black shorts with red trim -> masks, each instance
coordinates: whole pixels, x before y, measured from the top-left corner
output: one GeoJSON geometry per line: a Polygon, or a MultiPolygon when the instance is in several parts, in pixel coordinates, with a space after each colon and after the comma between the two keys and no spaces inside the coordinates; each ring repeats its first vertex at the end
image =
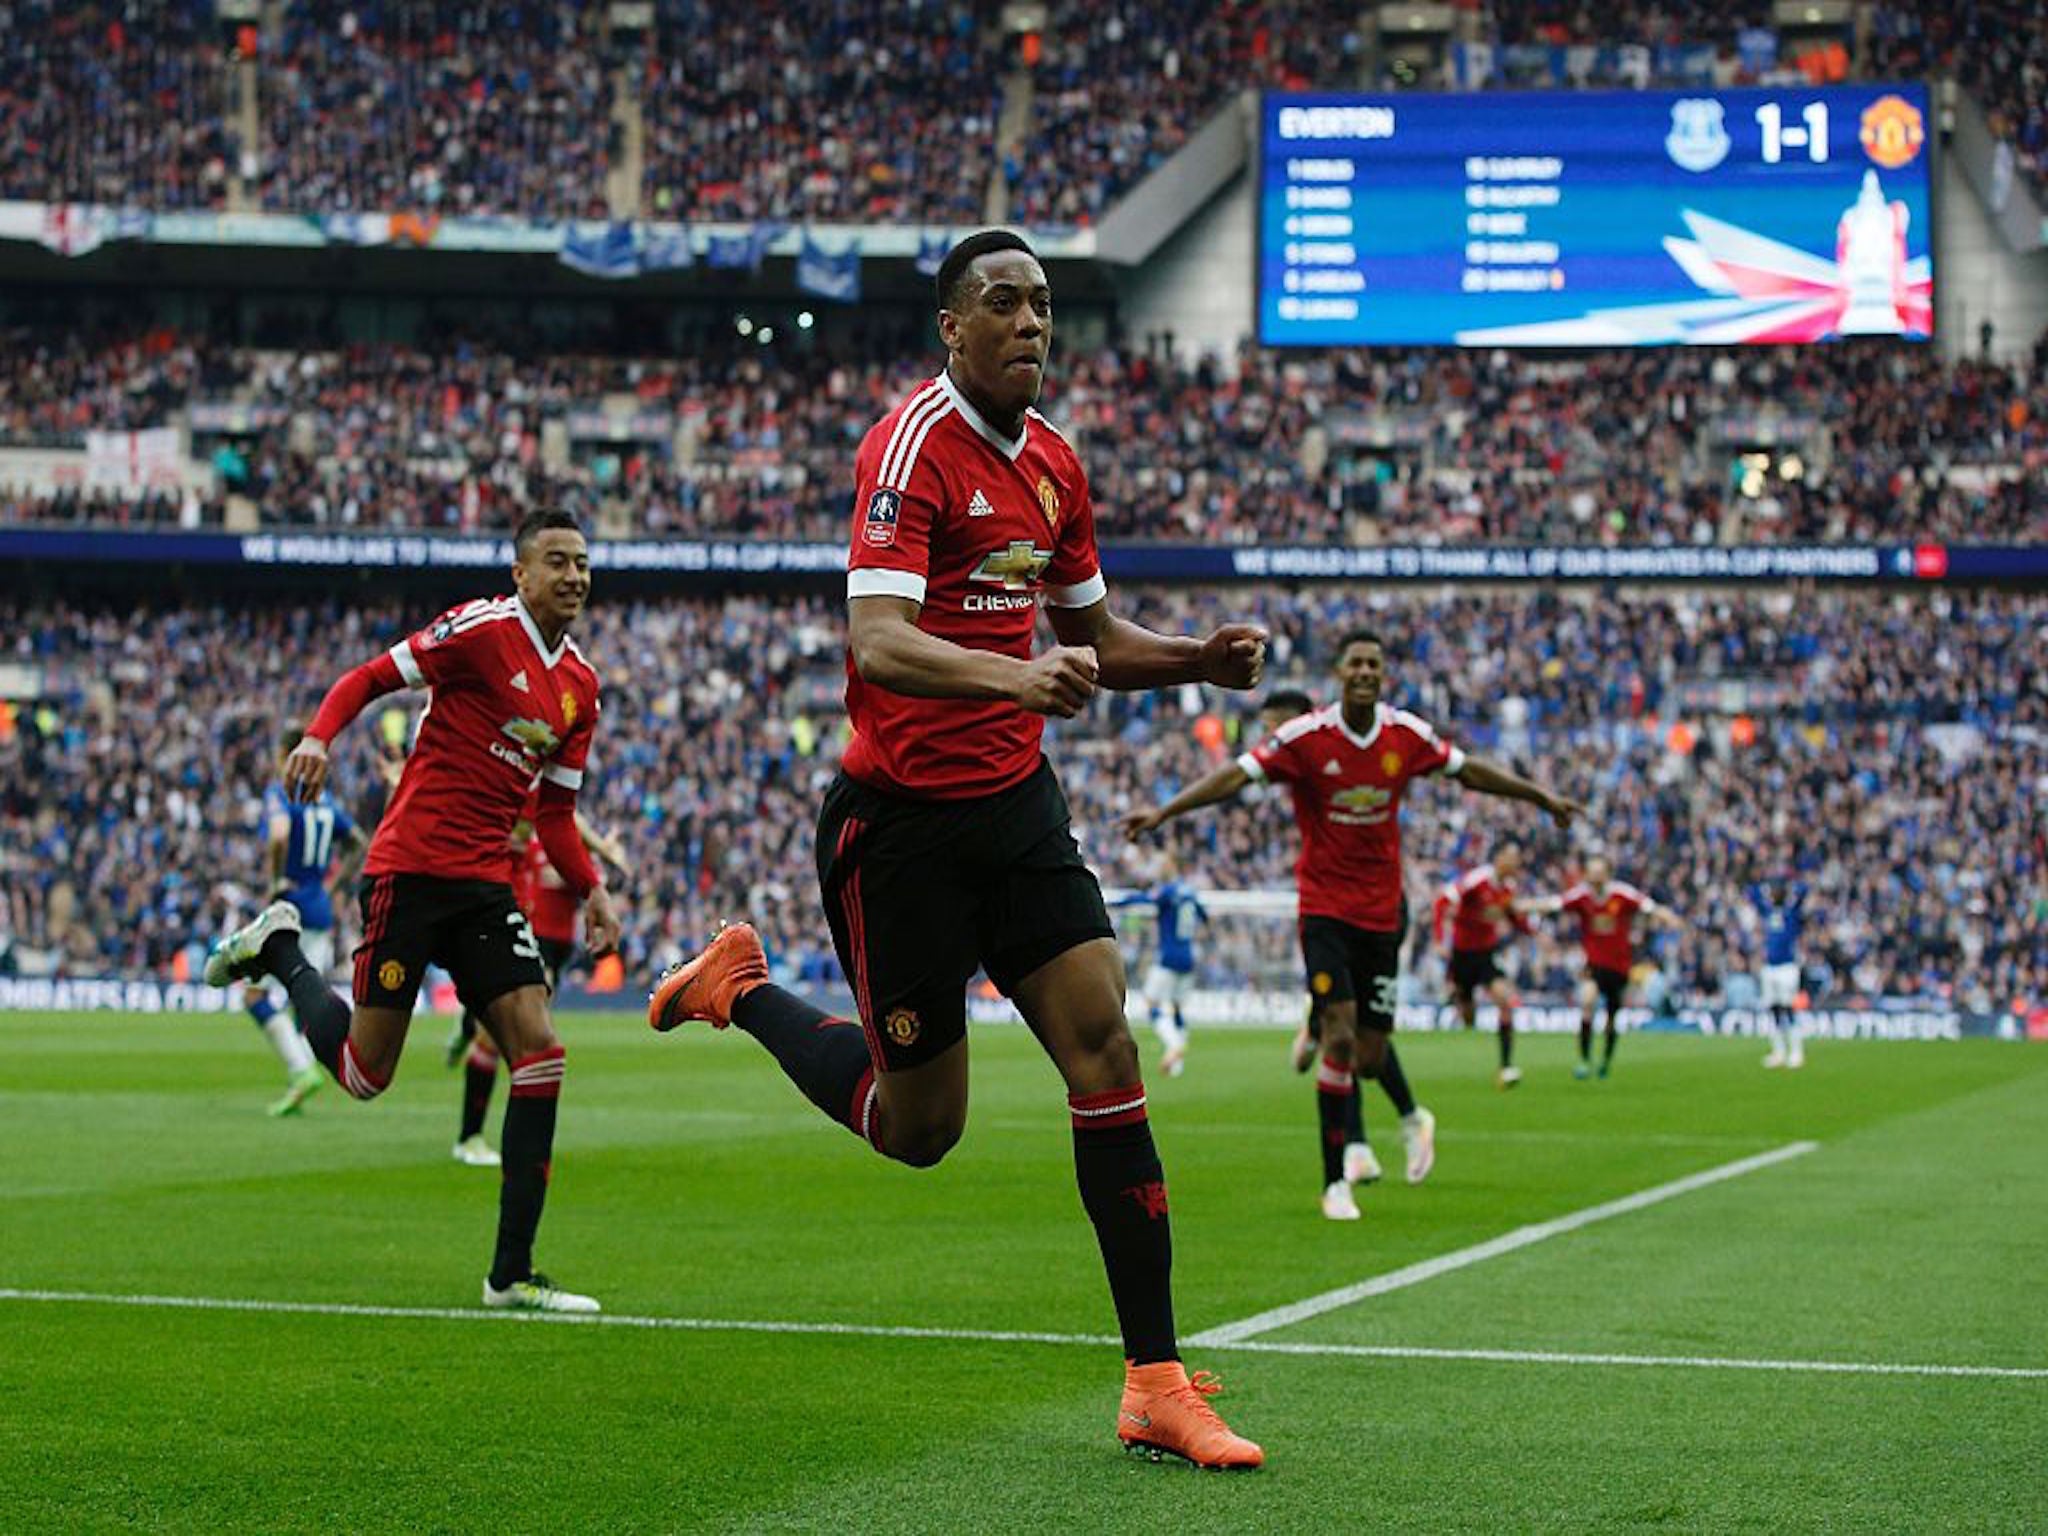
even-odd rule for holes
{"type": "Polygon", "coordinates": [[[1472,950],[1453,949],[1448,967],[1448,979],[1455,992],[1472,995],[1502,977],[1494,949],[1472,950]]]}
{"type": "Polygon", "coordinates": [[[427,964],[438,964],[450,974],[464,1008],[478,1014],[499,997],[525,985],[552,986],[552,976],[540,946],[508,883],[402,873],[371,876],[362,886],[363,939],[354,952],[353,996],[359,1006],[411,1010],[427,964]]]}
{"type": "Polygon", "coordinates": [[[1402,931],[1368,931],[1329,916],[1309,915],[1300,919],[1300,942],[1311,1000],[1311,1031],[1320,1039],[1320,1023],[1315,1014],[1326,1003],[1357,1000],[1359,1027],[1386,1033],[1395,1029],[1402,931]]]}
{"type": "Polygon", "coordinates": [[[839,959],[853,987],[871,1058],[880,1071],[899,1070],[929,1062],[965,1035],[965,987],[978,968],[1007,996],[1023,978],[1071,947],[1114,934],[1098,884],[1071,834],[1068,803],[1048,763],[1041,759],[1038,769],[1017,784],[993,794],[958,800],[915,799],[887,793],[840,774],[826,794],[818,821],[816,855],[821,890],[839,959]]]}

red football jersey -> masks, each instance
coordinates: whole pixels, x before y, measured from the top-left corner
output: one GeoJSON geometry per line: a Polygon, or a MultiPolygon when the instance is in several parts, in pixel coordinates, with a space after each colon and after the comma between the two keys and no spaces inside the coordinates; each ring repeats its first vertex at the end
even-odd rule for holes
{"type": "Polygon", "coordinates": [[[528,839],[516,856],[512,882],[516,899],[538,937],[568,943],[574,943],[580,903],[548,858],[536,835],[528,839]]]}
{"type": "Polygon", "coordinates": [[[366,874],[417,873],[452,879],[509,880],[509,836],[542,777],[573,791],[580,787],[600,706],[597,674],[569,638],[548,651],[534,622],[517,596],[476,601],[457,607],[389,651],[404,683],[431,690],[413,751],[374,836],[364,867],[366,874]]]}
{"type": "Polygon", "coordinates": [[[1382,704],[1377,706],[1374,723],[1365,735],[1354,734],[1344,723],[1340,705],[1331,705],[1283,724],[1273,736],[1239,759],[1239,766],[1253,779],[1288,783],[1301,836],[1297,870],[1300,915],[1331,917],[1368,931],[1397,932],[1402,926],[1403,887],[1399,819],[1400,800],[1412,779],[1463,766],[1464,756],[1418,717],[1382,704]]]}
{"type": "MultiPolygon", "coordinates": [[[[1086,477],[1070,444],[1033,410],[1015,440],[1000,436],[943,373],[910,395],[868,433],[857,455],[853,532],[848,562],[847,597],[898,596],[919,602],[918,628],[962,647],[1030,659],[1040,601],[1067,608],[1085,608],[1105,596],[1086,477]]],[[[942,800],[991,793],[1023,780],[1040,762],[1043,719],[1007,702],[910,697],[875,686],[861,679],[848,653],[846,700],[853,734],[841,764],[851,777],[876,787],[942,800]]]]}
{"type": "Polygon", "coordinates": [[[1510,925],[1528,930],[1527,920],[1511,910],[1515,888],[1499,879],[1493,865],[1487,864],[1468,871],[1445,888],[1442,898],[1452,920],[1451,948],[1455,951],[1492,951],[1506,941],[1510,925]]]}
{"type": "Polygon", "coordinates": [[[1655,904],[1643,893],[1621,881],[1610,881],[1603,892],[1596,892],[1582,882],[1571,887],[1562,898],[1562,910],[1575,914],[1580,921],[1582,945],[1589,967],[1626,973],[1633,964],[1632,928],[1636,914],[1653,909],[1655,904]]]}

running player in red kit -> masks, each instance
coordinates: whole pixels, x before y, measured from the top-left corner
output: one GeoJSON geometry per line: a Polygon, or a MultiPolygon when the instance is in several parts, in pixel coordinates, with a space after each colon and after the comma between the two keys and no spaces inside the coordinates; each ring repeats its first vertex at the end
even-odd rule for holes
{"type": "Polygon", "coordinates": [[[354,1011],[333,994],[299,948],[300,915],[289,902],[277,902],[214,946],[205,966],[209,985],[267,972],[283,983],[314,1055],[350,1095],[367,1100],[385,1091],[397,1066],[423,971],[433,961],[450,972],[464,1005],[479,1012],[512,1066],[496,1251],[481,1294],[487,1307],[594,1313],[596,1301],[555,1287],[532,1269],[532,1249],[548,1182],[565,1055],[551,1025],[542,953],[508,883],[508,838],[530,794],[538,787],[537,836],[581,902],[592,950],[613,947],[620,931],[608,894],[576,835],[574,809],[598,713],[598,679],[566,632],[587,601],[590,582],[587,543],[570,513],[545,509],[527,515],[514,537],[514,596],[465,603],[337,681],[283,769],[284,787],[298,801],[316,797],[328,773],[328,744],[370,701],[405,686],[430,689],[430,707],[364,863],[363,936],[354,956],[354,1011]]]}
{"type": "Polygon", "coordinates": [[[1498,968],[1497,953],[1511,936],[1509,930],[1534,931],[1516,902],[1514,883],[1522,868],[1521,848],[1512,842],[1497,847],[1492,861],[1468,871],[1444,887],[1433,904],[1433,935],[1441,948],[1449,931],[1447,974],[1455,1007],[1465,1028],[1475,1027],[1479,994],[1489,995],[1496,1005],[1499,1064],[1495,1080],[1498,1087],[1509,1090],[1521,1081],[1521,1070],[1513,1064],[1515,994],[1510,979],[1498,968]]]}
{"type": "MultiPolygon", "coordinates": [[[[1290,785],[1302,841],[1297,866],[1301,942],[1311,1003],[1318,1015],[1322,1062],[1316,1077],[1325,1216],[1339,1220],[1358,1219],[1342,1163],[1347,1109],[1359,1078],[1383,1075],[1395,1021],[1400,950],[1407,926],[1399,818],[1401,800],[1413,780],[1445,772],[1479,793],[1523,800],[1545,811],[1562,828],[1582,809],[1574,801],[1450,745],[1420,718],[1382,703],[1386,651],[1378,634],[1360,629],[1342,637],[1334,657],[1341,702],[1291,721],[1266,742],[1188,786],[1161,807],[1132,813],[1122,820],[1127,835],[1138,838],[1183,812],[1229,799],[1251,782],[1276,781],[1290,785]]],[[[1405,1117],[1410,1182],[1418,1182],[1433,1158],[1433,1120],[1405,1117]]]]}
{"type": "Polygon", "coordinates": [[[968,1094],[965,986],[978,966],[1012,1000],[1066,1081],[1080,1199],[1094,1226],[1121,1329],[1127,1371],[1116,1431],[1126,1446],[1214,1467],[1258,1467],[1262,1449],[1230,1431],[1207,1401],[1218,1385],[1181,1365],[1173,1316],[1168,1198],[1124,1009],[1125,974],[1101,892],[1070,831],[1067,800],[1041,750],[1044,717],[1074,718],[1100,688],[1145,689],[1194,681],[1247,690],[1261,677],[1266,633],[1249,625],[1223,625],[1204,639],[1157,635],[1110,613],[1086,477],[1072,448],[1035,410],[1052,335],[1051,292],[1037,256],[1013,233],[986,230],[955,245],[937,272],[938,325],[947,366],[871,429],[858,452],[849,569],[848,711],[854,733],[821,809],[815,854],[836,949],[858,1002],[858,1020],[835,1019],[769,982],[760,938],[746,923],[725,928],[699,956],[663,975],[650,998],[650,1024],[664,1031],[692,1018],[750,1033],[817,1107],[890,1158],[918,1167],[938,1163],[963,1133],[968,1094]],[[1059,644],[1032,654],[1041,603],[1059,644]]]}
{"type": "Polygon", "coordinates": [[[1633,926],[1638,915],[1673,930],[1684,927],[1683,919],[1630,884],[1615,880],[1607,856],[1596,854],[1587,859],[1583,878],[1558,896],[1536,898],[1522,908],[1530,918],[1568,912],[1577,918],[1588,971],[1580,987],[1582,1011],[1574,1076],[1582,1080],[1592,1075],[1591,1050],[1596,1003],[1605,1006],[1605,1024],[1598,1078],[1608,1078],[1618,1039],[1618,1013],[1626,1003],[1634,961],[1633,926]]]}

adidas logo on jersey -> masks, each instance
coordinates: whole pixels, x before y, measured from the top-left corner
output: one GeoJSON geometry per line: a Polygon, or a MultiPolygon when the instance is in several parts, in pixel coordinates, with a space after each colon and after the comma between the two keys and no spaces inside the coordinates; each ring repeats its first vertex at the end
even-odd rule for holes
{"type": "Polygon", "coordinates": [[[1331,759],[1326,761],[1323,773],[1327,776],[1341,776],[1342,770],[1337,759],[1331,759]]]}
{"type": "Polygon", "coordinates": [[[993,515],[995,510],[992,504],[981,489],[977,487],[971,496],[967,509],[967,517],[983,517],[993,515]]]}
{"type": "Polygon", "coordinates": [[[517,691],[526,692],[530,690],[526,673],[523,669],[513,674],[510,680],[510,686],[517,691]]]}

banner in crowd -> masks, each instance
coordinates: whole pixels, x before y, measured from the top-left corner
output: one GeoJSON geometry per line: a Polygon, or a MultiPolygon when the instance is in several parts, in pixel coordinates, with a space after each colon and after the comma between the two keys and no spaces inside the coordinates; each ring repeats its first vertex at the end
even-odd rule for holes
{"type": "Polygon", "coordinates": [[[795,267],[795,281],[798,288],[808,293],[837,303],[857,303],[861,296],[861,257],[858,242],[851,243],[837,253],[828,251],[806,232],[801,244],[795,267]]]}
{"type": "Polygon", "coordinates": [[[561,263],[587,275],[609,280],[628,278],[654,272],[690,269],[695,263],[695,255],[687,231],[677,226],[663,230],[626,221],[616,221],[592,229],[573,227],[565,234],[558,254],[561,263]]]}
{"type": "MultiPolygon", "coordinates": [[[[1805,580],[1848,583],[2048,582],[2048,545],[2024,546],[1412,546],[1224,546],[1110,543],[1102,548],[1105,571],[1120,582],[1220,582],[1262,580],[1415,582],[1513,584],[1529,582],[1701,582],[1727,585],[1805,580]]],[[[66,560],[86,563],[212,565],[288,569],[503,569],[511,562],[510,540],[433,534],[268,531],[254,534],[21,527],[0,529],[0,561],[66,560]]],[[[600,539],[591,546],[592,565],[599,570],[700,575],[810,576],[844,571],[845,545],[841,542],[686,539],[600,539]]]]}
{"type": "Polygon", "coordinates": [[[186,482],[188,459],[177,428],[155,428],[130,431],[89,431],[85,434],[86,482],[88,489],[139,492],[182,486],[186,482]]]}
{"type": "MultiPolygon", "coordinates": [[[[756,269],[766,257],[800,258],[806,240],[815,237],[869,257],[935,261],[930,232],[899,224],[839,223],[812,225],[808,234],[776,221],[695,224],[658,220],[549,220],[487,215],[449,216],[421,209],[311,214],[187,212],[158,212],[96,204],[0,200],[0,240],[32,242],[65,257],[82,257],[113,241],[234,248],[392,248],[549,256],[597,277],[617,278],[692,267],[756,269]]],[[[1093,229],[1033,227],[1032,242],[1047,259],[1091,259],[1097,252],[1093,229]]]]}

